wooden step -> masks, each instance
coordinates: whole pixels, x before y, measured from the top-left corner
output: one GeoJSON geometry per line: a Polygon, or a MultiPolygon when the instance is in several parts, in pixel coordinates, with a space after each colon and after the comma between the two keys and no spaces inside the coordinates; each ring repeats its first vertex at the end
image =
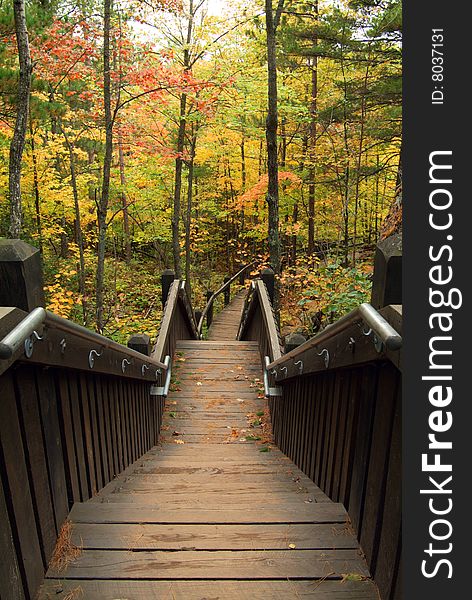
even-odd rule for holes
{"type": "Polygon", "coordinates": [[[279,505],[271,506],[263,505],[256,508],[252,506],[243,509],[219,505],[211,507],[194,507],[190,510],[174,508],[168,504],[151,506],[135,503],[108,503],[104,504],[91,502],[74,504],[70,516],[71,521],[75,523],[154,523],[221,524],[225,523],[240,524],[289,523],[347,523],[347,514],[343,506],[337,503],[308,503],[302,502],[285,506],[279,505]]]}
{"type": "Polygon", "coordinates": [[[214,580],[231,578],[247,580],[280,579],[342,579],[345,574],[355,574],[361,577],[369,576],[365,563],[358,550],[347,549],[325,550],[306,550],[288,549],[268,551],[179,551],[172,552],[158,551],[129,551],[83,550],[78,557],[64,569],[57,569],[50,567],[47,573],[47,578],[78,579],[142,579],[207,579],[214,580]]]}
{"type": "Polygon", "coordinates": [[[203,525],[185,524],[181,525],[169,524],[114,524],[112,527],[106,524],[97,524],[79,523],[73,525],[71,542],[82,549],[123,550],[146,550],[150,551],[167,550],[272,550],[290,549],[292,545],[298,549],[357,549],[359,544],[346,524],[283,524],[203,525]]]}
{"type": "Polygon", "coordinates": [[[319,580],[297,580],[283,581],[279,580],[245,581],[226,580],[222,581],[185,581],[91,580],[65,580],[61,579],[46,580],[37,600],[66,600],[83,598],[87,600],[204,600],[284,600],[299,599],[322,600],[379,600],[378,592],[370,581],[350,581],[323,579],[319,580]]]}

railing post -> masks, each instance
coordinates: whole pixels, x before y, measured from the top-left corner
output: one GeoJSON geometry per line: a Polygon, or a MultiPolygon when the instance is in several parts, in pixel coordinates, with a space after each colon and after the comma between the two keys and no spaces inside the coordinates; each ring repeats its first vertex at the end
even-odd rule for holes
{"type": "MultiPolygon", "coordinates": [[[[212,322],[213,318],[213,304],[212,304],[207,312],[207,327],[209,328],[212,322]]],[[[211,291],[207,291],[206,293],[206,297],[207,303],[211,298],[213,294],[213,292],[211,291]]]]}
{"type": "Polygon", "coordinates": [[[19,239],[0,239],[0,306],[9,306],[16,307],[28,312],[39,306],[44,307],[45,303],[41,258],[39,250],[19,239]]]}
{"type": "Polygon", "coordinates": [[[147,356],[150,356],[150,349],[151,351],[150,342],[150,337],[145,334],[135,334],[130,337],[128,341],[128,347],[141,353],[147,356]]]}
{"type": "Polygon", "coordinates": [[[198,326],[199,323],[202,315],[202,311],[196,310],[195,313],[195,319],[198,326]]]}
{"type": "Polygon", "coordinates": [[[273,303],[274,299],[275,280],[275,276],[274,271],[270,268],[266,268],[261,271],[260,277],[266,286],[271,303],[273,303]]]}
{"type": "MultiPolygon", "coordinates": [[[[227,289],[224,290],[224,304],[225,306],[229,304],[230,300],[230,284],[227,289]]],[[[224,280],[225,285],[230,279],[230,277],[225,277],[224,280]]]]}
{"type": "Polygon", "coordinates": [[[241,272],[239,276],[239,283],[240,285],[244,285],[245,282],[246,270],[245,270],[241,272]]]}
{"type": "Polygon", "coordinates": [[[285,353],[287,353],[301,345],[307,341],[305,337],[298,333],[291,333],[285,337],[285,341],[284,345],[285,353]]]}
{"type": "Polygon", "coordinates": [[[371,303],[374,308],[379,309],[391,304],[402,304],[402,239],[401,234],[395,234],[378,243],[374,261],[373,285],[372,286],[371,303]]]}
{"type": "Polygon", "coordinates": [[[175,279],[175,272],[169,269],[166,269],[162,274],[161,278],[162,286],[162,305],[164,309],[166,303],[170,288],[172,284],[175,279]]]}

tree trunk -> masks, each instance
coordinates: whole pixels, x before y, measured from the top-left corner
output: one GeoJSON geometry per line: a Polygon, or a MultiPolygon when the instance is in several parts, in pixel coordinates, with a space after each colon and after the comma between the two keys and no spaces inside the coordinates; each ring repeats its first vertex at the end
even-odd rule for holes
{"type": "Polygon", "coordinates": [[[380,235],[380,239],[382,240],[396,233],[402,234],[402,155],[402,149],[400,149],[400,153],[398,169],[397,173],[395,197],[388,214],[382,224],[380,235]]]}
{"type": "Polygon", "coordinates": [[[36,148],[31,113],[29,117],[30,129],[30,138],[33,167],[33,184],[35,200],[36,227],[38,238],[38,244],[41,255],[43,253],[42,232],[42,228],[40,204],[40,200],[39,183],[37,163],[36,148]]]}
{"type": "Polygon", "coordinates": [[[186,123],[186,111],[187,95],[183,92],[180,97],[179,126],[177,144],[177,156],[175,160],[175,169],[174,190],[173,205],[172,228],[172,239],[174,266],[174,272],[179,280],[181,276],[180,237],[181,190],[182,184],[183,150],[184,152],[186,123]]]}
{"type": "MultiPolygon", "coordinates": [[[[179,123],[177,145],[177,156],[175,162],[174,193],[173,200],[172,233],[172,239],[174,266],[174,271],[177,278],[181,278],[180,237],[180,224],[181,202],[183,155],[185,145],[186,119],[187,93],[181,93],[180,99],[179,123]]],[[[183,60],[184,72],[190,71],[190,47],[193,33],[194,9],[193,0],[190,0],[186,42],[184,49],[183,60]]]]}
{"type": "Polygon", "coordinates": [[[101,195],[97,208],[98,224],[98,250],[96,280],[96,327],[98,332],[102,333],[105,325],[104,318],[104,281],[107,216],[109,197],[113,142],[113,122],[111,106],[111,88],[110,55],[111,9],[112,0],[104,0],[104,32],[103,55],[104,101],[105,123],[106,136],[101,195]]]}
{"type": "MultiPolygon", "coordinates": [[[[318,80],[318,58],[316,55],[316,47],[318,43],[316,34],[313,41],[315,54],[312,59],[311,72],[311,91],[310,114],[310,122],[309,135],[310,143],[309,166],[308,207],[308,255],[314,254],[315,246],[314,240],[315,236],[314,222],[315,216],[315,188],[316,166],[316,140],[317,126],[316,128],[317,110],[318,80]]],[[[313,8],[315,17],[318,18],[318,1],[315,1],[313,8]]]]}
{"type": "Polygon", "coordinates": [[[130,264],[131,260],[131,243],[129,219],[128,204],[125,190],[126,182],[122,134],[119,128],[118,133],[119,166],[120,172],[120,182],[122,187],[121,198],[123,217],[123,227],[125,247],[125,259],[127,264],[130,264]]]}
{"type": "Polygon", "coordinates": [[[82,306],[83,320],[84,326],[87,322],[87,304],[85,282],[85,265],[84,248],[82,227],[76,175],[75,160],[74,149],[64,129],[61,130],[68,150],[71,179],[71,184],[74,200],[75,222],[75,239],[79,252],[79,262],[78,266],[79,284],[79,290],[82,300],[82,306]]]}
{"type": "Polygon", "coordinates": [[[29,111],[32,65],[30,54],[25,9],[25,0],[14,0],[14,18],[20,69],[17,96],[17,112],[13,137],[10,145],[9,162],[9,189],[10,211],[10,229],[9,234],[11,238],[19,238],[21,233],[22,221],[21,179],[22,163],[22,158],[25,142],[29,111]]]}
{"type": "MultiPolygon", "coordinates": [[[[266,134],[268,169],[268,189],[267,193],[268,213],[268,240],[270,265],[276,274],[280,274],[280,257],[279,222],[279,200],[277,143],[278,109],[276,48],[276,30],[282,6],[280,1],[275,16],[272,7],[272,0],[265,0],[266,20],[266,36],[268,71],[268,110],[266,124],[266,134]]],[[[278,297],[277,292],[274,296],[274,305],[278,308],[278,297]]]]}
{"type": "Polygon", "coordinates": [[[186,261],[185,266],[185,277],[188,296],[191,297],[191,232],[192,210],[193,188],[194,161],[197,137],[197,131],[194,131],[191,140],[190,155],[188,165],[188,171],[187,180],[188,184],[187,191],[187,200],[185,229],[185,257],[186,261]]]}

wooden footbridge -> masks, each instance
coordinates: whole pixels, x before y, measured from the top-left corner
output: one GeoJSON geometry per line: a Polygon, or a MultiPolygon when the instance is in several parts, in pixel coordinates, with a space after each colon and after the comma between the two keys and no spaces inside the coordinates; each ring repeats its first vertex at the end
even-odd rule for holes
{"type": "Polygon", "coordinates": [[[16,308],[0,308],[0,475],[0,599],[187,600],[245,599],[392,600],[401,598],[400,550],[401,528],[400,456],[401,306],[388,306],[378,312],[367,304],[284,355],[271,306],[271,283],[255,278],[215,318],[204,341],[182,282],[174,279],[168,290],[163,286],[165,308],[157,344],[149,357],[144,347],[127,348],[38,308],[26,313],[16,308]]]}

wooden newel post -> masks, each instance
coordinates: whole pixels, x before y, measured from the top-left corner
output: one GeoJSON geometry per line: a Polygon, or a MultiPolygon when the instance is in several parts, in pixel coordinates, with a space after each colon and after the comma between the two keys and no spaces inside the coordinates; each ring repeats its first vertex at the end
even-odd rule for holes
{"type": "MultiPolygon", "coordinates": [[[[213,303],[209,308],[208,312],[207,313],[207,327],[209,328],[212,322],[213,318],[213,303]]],[[[207,291],[206,293],[206,297],[207,303],[211,298],[213,294],[213,292],[211,291],[207,291]]]]}
{"type": "MultiPolygon", "coordinates": [[[[229,304],[230,300],[230,284],[224,291],[224,302],[225,306],[229,304]]],[[[225,277],[224,280],[225,285],[230,279],[230,277],[225,277]]]]}
{"type": "Polygon", "coordinates": [[[241,272],[239,276],[239,283],[240,285],[244,285],[245,281],[246,274],[246,270],[245,270],[241,272]]]}
{"type": "Polygon", "coordinates": [[[147,334],[135,334],[130,337],[128,341],[128,347],[141,353],[149,357],[151,351],[150,338],[147,334]]]}
{"type": "Polygon", "coordinates": [[[175,272],[169,269],[166,269],[162,274],[161,278],[162,288],[162,305],[164,309],[172,283],[175,279],[175,272]]]}
{"type": "Polygon", "coordinates": [[[379,309],[391,304],[402,304],[402,239],[401,234],[395,234],[378,243],[374,261],[374,268],[371,303],[374,308],[379,309]]]}
{"type": "Polygon", "coordinates": [[[274,271],[270,268],[266,268],[261,271],[260,277],[265,284],[271,301],[272,303],[274,300],[275,278],[274,271]]]}
{"type": "Polygon", "coordinates": [[[21,240],[0,239],[0,306],[7,306],[16,307],[28,312],[39,306],[45,307],[41,258],[39,250],[21,240]]]}

